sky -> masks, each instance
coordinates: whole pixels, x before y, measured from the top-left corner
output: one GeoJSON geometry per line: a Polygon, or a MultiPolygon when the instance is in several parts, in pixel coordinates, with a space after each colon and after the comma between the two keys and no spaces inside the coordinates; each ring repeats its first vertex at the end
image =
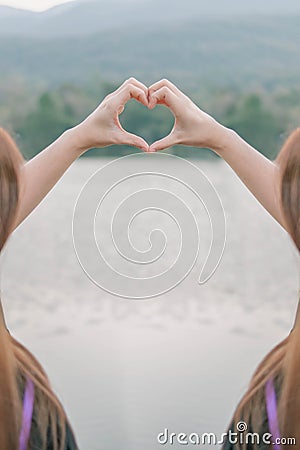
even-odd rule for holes
{"type": "Polygon", "coordinates": [[[0,0],[0,6],[2,5],[15,7],[25,9],[36,11],[42,11],[59,4],[66,3],[70,1],[75,1],[73,0],[0,0]]]}
{"type": "MultiPolygon", "coordinates": [[[[35,11],[43,11],[57,5],[73,1],[75,0],[0,0],[0,6],[2,5],[35,11]]],[[[287,12],[289,13],[300,12],[300,7],[299,0],[285,0],[284,2],[281,0],[274,0],[265,3],[260,0],[253,0],[250,4],[254,4],[256,10],[265,9],[269,10],[269,12],[275,11],[281,13],[287,12]]],[[[229,10],[227,11],[233,11],[236,9],[241,9],[241,0],[214,0],[213,4],[218,5],[218,1],[229,10]]],[[[211,0],[199,0],[199,3],[209,4],[211,0]]],[[[139,0],[121,0],[125,3],[131,3],[135,1],[141,1],[139,0]]],[[[169,1],[171,4],[173,0],[165,0],[165,2],[169,1]]],[[[109,2],[109,0],[104,1],[109,2]]]]}

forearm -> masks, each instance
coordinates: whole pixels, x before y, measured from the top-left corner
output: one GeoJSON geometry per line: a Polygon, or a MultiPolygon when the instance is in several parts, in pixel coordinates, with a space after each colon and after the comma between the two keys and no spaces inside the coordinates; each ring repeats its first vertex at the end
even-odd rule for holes
{"type": "Polygon", "coordinates": [[[199,108],[170,81],[163,79],[149,88],[149,106],[152,110],[156,104],[163,104],[171,110],[175,118],[174,127],[168,136],[151,144],[149,152],[158,151],[179,144],[212,149],[224,159],[232,168],[257,199],[264,207],[280,224],[284,226],[280,203],[280,174],[278,165],[270,161],[248,144],[233,131],[221,125],[209,115],[199,108]]]}
{"type": "Polygon", "coordinates": [[[50,191],[74,161],[79,157],[82,152],[75,135],[71,129],[64,133],[52,144],[24,165],[21,171],[21,187],[19,211],[16,226],[17,226],[32,212],[50,191]]]}
{"type": "Polygon", "coordinates": [[[82,122],[75,127],[67,131],[51,145],[22,167],[21,172],[21,188],[19,212],[16,223],[17,227],[45,197],[73,162],[83,153],[92,148],[100,148],[116,144],[132,145],[144,150],[148,150],[148,144],[141,138],[124,130],[119,121],[119,116],[128,101],[133,98],[147,106],[148,102],[148,89],[141,83],[131,77],[124,82],[122,86],[113,93],[107,96],[97,108],[82,122]]]}
{"type": "Polygon", "coordinates": [[[279,177],[279,167],[260,153],[243,140],[238,134],[231,130],[225,129],[225,134],[223,129],[224,134],[220,148],[214,149],[216,153],[224,159],[231,167],[247,187],[267,211],[283,226],[284,226],[280,204],[279,177]]]}

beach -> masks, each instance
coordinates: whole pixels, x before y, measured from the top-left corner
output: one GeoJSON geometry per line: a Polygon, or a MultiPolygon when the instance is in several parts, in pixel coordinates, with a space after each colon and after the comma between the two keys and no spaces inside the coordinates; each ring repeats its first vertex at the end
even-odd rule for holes
{"type": "MultiPolygon", "coordinates": [[[[80,448],[92,450],[155,450],[162,447],[156,438],[165,428],[176,433],[224,433],[235,407],[258,363],[276,344],[286,337],[292,327],[298,300],[298,280],[297,261],[288,236],[257,202],[223,161],[193,160],[209,178],[219,193],[227,219],[227,242],[220,265],[210,280],[203,285],[197,284],[200,266],[197,262],[183,282],[170,291],[147,300],[134,300],[118,297],[100,288],[87,277],[79,263],[74,250],[72,235],[72,221],[75,202],[82,188],[91,175],[111,160],[100,158],[78,160],[39,207],[13,234],[1,260],[1,290],[7,325],[13,335],[28,347],[43,364],[67,412],[76,434],[80,448]]],[[[144,242],[144,222],[141,218],[136,234],[138,242],[144,242]]],[[[204,248],[209,244],[209,238],[204,225],[201,235],[204,248]]],[[[193,207],[202,221],[201,210],[194,199],[193,207]]],[[[163,170],[165,161],[158,161],[158,169],[163,170]]],[[[183,445],[175,444],[170,448],[179,449],[183,445]]],[[[169,221],[161,218],[167,228],[169,221]]],[[[148,231],[150,217],[145,225],[148,231]]]]}

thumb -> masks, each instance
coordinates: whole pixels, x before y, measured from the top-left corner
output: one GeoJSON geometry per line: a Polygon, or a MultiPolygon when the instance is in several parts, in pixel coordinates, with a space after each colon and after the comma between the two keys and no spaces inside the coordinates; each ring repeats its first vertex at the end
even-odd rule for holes
{"type": "Polygon", "coordinates": [[[124,131],[122,137],[123,144],[131,146],[134,146],[141,149],[146,152],[149,150],[149,146],[147,142],[142,138],[134,134],[124,131]]]}
{"type": "Polygon", "coordinates": [[[175,135],[172,131],[169,135],[162,139],[157,141],[150,145],[149,150],[149,152],[154,152],[166,149],[173,146],[177,143],[175,137],[175,135]]]}

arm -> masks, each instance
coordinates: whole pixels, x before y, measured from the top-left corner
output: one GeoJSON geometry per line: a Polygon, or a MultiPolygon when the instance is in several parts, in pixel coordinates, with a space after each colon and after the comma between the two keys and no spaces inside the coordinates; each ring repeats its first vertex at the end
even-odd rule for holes
{"type": "Polygon", "coordinates": [[[213,150],[227,162],[257,199],[274,218],[283,226],[283,220],[279,198],[279,169],[277,165],[269,160],[247,143],[233,131],[221,125],[210,116],[201,110],[185,95],[171,83],[167,80],[162,80],[149,88],[149,109],[153,108],[158,104],[163,104],[172,110],[175,118],[174,128],[168,136],[150,146],[150,151],[157,151],[177,144],[198,147],[206,147],[213,150]]]}
{"type": "Polygon", "coordinates": [[[119,115],[123,112],[126,102],[132,98],[148,106],[148,90],[144,85],[133,79],[129,79],[115,92],[107,96],[96,110],[79,125],[67,131],[48,147],[27,163],[21,169],[21,190],[19,211],[16,226],[20,224],[35,208],[44,198],[74,161],[82,154],[91,148],[98,147],[103,147],[114,144],[132,145],[147,150],[149,145],[141,138],[125,131],[121,126],[119,120],[119,115]]]}
{"type": "Polygon", "coordinates": [[[17,225],[21,223],[35,208],[43,199],[54,186],[73,162],[79,157],[81,153],[78,147],[77,143],[74,139],[73,130],[68,130],[53,143],[27,163],[21,168],[21,193],[19,211],[17,225]]]}
{"type": "Polygon", "coordinates": [[[284,226],[280,203],[280,174],[278,165],[268,159],[263,155],[252,147],[237,134],[231,130],[225,129],[221,147],[215,150],[217,154],[223,158],[231,167],[246,186],[269,213],[283,226],[284,226]]]}

